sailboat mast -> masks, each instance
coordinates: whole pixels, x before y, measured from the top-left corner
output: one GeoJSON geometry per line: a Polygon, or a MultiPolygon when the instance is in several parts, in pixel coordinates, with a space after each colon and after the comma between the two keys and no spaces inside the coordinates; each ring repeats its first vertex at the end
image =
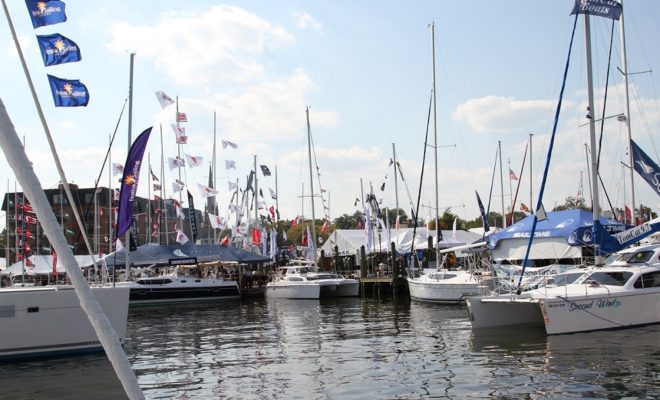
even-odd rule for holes
{"type": "MultiPolygon", "coordinates": [[[[632,149],[632,138],[630,120],[629,84],[628,78],[627,61],[625,38],[624,13],[622,10],[620,18],[620,30],[622,57],[622,72],[624,79],[624,83],[625,93],[624,91],[626,109],[625,114],[625,121],[627,130],[628,140],[629,165],[630,183],[631,209],[631,224],[635,224],[635,202],[634,179],[634,163],[632,149]]],[[[620,0],[621,6],[623,10],[623,0],[620,0]]],[[[624,211],[624,221],[626,219],[624,211]]]]}
{"type": "MultiPolygon", "coordinates": [[[[128,134],[127,153],[131,152],[130,151],[132,139],[132,124],[133,102],[133,81],[134,61],[135,53],[130,53],[129,82],[129,98],[128,121],[128,134]]],[[[125,239],[125,264],[126,274],[127,278],[130,277],[130,265],[129,261],[130,245],[130,229],[126,231],[124,241],[125,239]]]]}
{"type": "Polygon", "coordinates": [[[308,157],[309,165],[310,187],[311,210],[312,214],[312,244],[314,268],[316,269],[316,244],[315,221],[314,194],[313,183],[312,163],[311,146],[311,129],[309,119],[309,107],[307,107],[306,112],[308,140],[308,157]]]}
{"type": "Polygon", "coordinates": [[[255,186],[254,191],[255,189],[254,196],[254,206],[255,212],[254,219],[255,217],[254,227],[256,228],[258,225],[258,219],[259,221],[258,214],[258,188],[257,167],[257,157],[258,156],[254,155],[254,184],[255,186]]]}
{"type": "Polygon", "coordinates": [[[499,156],[500,174],[501,197],[502,219],[502,224],[503,228],[507,228],[506,221],[506,216],[504,202],[503,176],[502,154],[501,147],[501,141],[498,141],[498,152],[499,156]]]}
{"type": "MultiPolygon", "coordinates": [[[[394,178],[395,188],[395,195],[396,217],[398,220],[399,216],[399,205],[398,192],[397,161],[396,154],[395,145],[396,144],[392,143],[393,155],[394,178]]],[[[395,223],[396,225],[396,221],[395,219],[395,223]]],[[[398,230],[398,226],[397,224],[397,228],[398,230]]]]}
{"type": "MultiPolygon", "coordinates": [[[[114,198],[114,192],[112,188],[112,158],[111,151],[109,151],[108,168],[108,231],[108,249],[107,254],[110,254],[112,251],[112,240],[113,236],[112,227],[113,209],[112,205],[114,198]]],[[[112,138],[109,134],[109,149],[112,143],[112,138]]]]}
{"type": "Polygon", "coordinates": [[[434,166],[435,188],[435,211],[436,245],[435,244],[436,260],[436,266],[439,267],[440,254],[439,253],[440,230],[439,211],[438,179],[438,164],[437,151],[438,147],[437,140],[437,125],[436,102],[436,77],[435,54],[435,36],[434,23],[431,24],[432,38],[432,46],[433,88],[433,115],[434,137],[434,166]]]}
{"type": "Polygon", "coordinates": [[[532,154],[533,154],[532,149],[532,143],[533,135],[531,132],[529,135],[529,153],[530,157],[529,170],[529,176],[530,198],[530,207],[534,208],[533,207],[533,195],[532,191],[533,185],[532,181],[533,177],[532,172],[533,174],[532,163],[533,165],[532,154]]]}
{"type": "MultiPolygon", "coordinates": [[[[594,106],[593,80],[592,73],[591,37],[590,32],[590,20],[588,14],[584,14],[585,22],[586,59],[588,92],[588,102],[589,108],[588,112],[591,154],[590,153],[591,165],[591,181],[593,186],[592,191],[592,214],[595,228],[599,225],[600,209],[598,184],[597,175],[598,172],[597,167],[596,136],[595,131],[595,122],[593,114],[594,106]]],[[[594,235],[594,247],[595,265],[601,265],[603,260],[600,254],[599,246],[596,239],[596,235],[594,235]]]]}
{"type": "MultiPolygon", "coordinates": [[[[217,189],[217,182],[216,159],[216,149],[217,127],[217,122],[216,113],[214,110],[213,117],[213,155],[212,157],[213,189],[217,189]]],[[[216,215],[218,214],[217,209],[217,200],[213,197],[214,201],[213,202],[213,210],[208,211],[216,215]]],[[[217,244],[217,229],[213,229],[213,244],[217,244]]]]}

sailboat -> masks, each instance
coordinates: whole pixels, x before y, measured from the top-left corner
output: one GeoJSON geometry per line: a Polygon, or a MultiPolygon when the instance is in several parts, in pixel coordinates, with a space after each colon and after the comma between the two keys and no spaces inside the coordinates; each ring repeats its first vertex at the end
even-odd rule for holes
{"type": "MultiPolygon", "coordinates": [[[[601,265],[598,247],[616,241],[621,248],[641,239],[660,227],[660,221],[654,221],[644,228],[637,227],[612,236],[603,231],[598,212],[598,200],[594,117],[589,116],[590,125],[593,198],[593,235],[595,247],[596,265],[583,272],[571,283],[554,278],[537,289],[511,294],[468,299],[468,312],[473,329],[528,324],[544,328],[547,334],[558,334],[620,328],[660,323],[660,309],[657,304],[660,299],[660,265],[626,263],[622,265],[601,265]]],[[[616,19],[623,16],[620,3],[611,2],[612,7],[589,7],[589,1],[576,2],[575,19],[564,75],[564,79],[555,115],[555,122],[548,152],[543,180],[523,265],[523,270],[518,282],[520,288],[534,236],[537,219],[545,217],[542,205],[543,194],[568,70],[573,39],[579,14],[584,14],[589,103],[589,109],[593,110],[593,85],[591,75],[591,56],[589,14],[616,19]]]]}
{"type": "Polygon", "coordinates": [[[436,268],[424,271],[418,276],[411,275],[407,277],[408,286],[411,299],[426,302],[451,303],[459,303],[464,301],[466,297],[481,294],[483,286],[471,271],[461,270],[449,270],[443,266],[448,260],[452,252],[441,253],[439,248],[440,232],[438,212],[437,139],[435,104],[435,43],[434,24],[431,24],[433,55],[433,91],[435,151],[435,179],[436,215],[435,219],[437,235],[435,248],[436,252],[436,268]]]}

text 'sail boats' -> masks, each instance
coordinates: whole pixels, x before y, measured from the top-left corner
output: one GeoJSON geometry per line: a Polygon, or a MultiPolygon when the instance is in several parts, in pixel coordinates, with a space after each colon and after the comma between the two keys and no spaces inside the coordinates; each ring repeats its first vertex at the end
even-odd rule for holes
{"type": "MultiPolygon", "coordinates": [[[[16,287],[0,289],[0,333],[3,337],[0,341],[0,360],[11,360],[35,357],[44,357],[89,352],[95,352],[103,350],[98,338],[85,313],[80,306],[79,299],[72,286],[50,286],[46,287],[16,287]]],[[[121,341],[123,342],[126,332],[128,309],[128,288],[114,287],[92,287],[92,292],[121,341]]]]}
{"type": "Polygon", "coordinates": [[[477,329],[526,324],[544,327],[547,334],[558,334],[622,328],[660,323],[660,265],[614,265],[592,268],[572,283],[561,285],[551,284],[513,296],[505,295],[490,297],[467,299],[468,310],[473,329],[477,329]]]}

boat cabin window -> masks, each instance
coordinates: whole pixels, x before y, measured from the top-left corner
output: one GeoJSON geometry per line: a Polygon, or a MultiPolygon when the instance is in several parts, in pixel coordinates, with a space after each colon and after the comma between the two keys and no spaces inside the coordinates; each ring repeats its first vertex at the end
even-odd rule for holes
{"type": "Polygon", "coordinates": [[[303,278],[302,277],[294,276],[289,276],[288,279],[290,281],[303,281],[303,278]]]}
{"type": "Polygon", "coordinates": [[[643,288],[660,287],[660,271],[652,271],[654,272],[645,273],[640,276],[635,283],[634,286],[636,289],[643,288]]]}
{"type": "Polygon", "coordinates": [[[607,272],[602,272],[598,271],[591,274],[587,279],[587,281],[592,280],[604,285],[622,286],[630,279],[633,274],[632,272],[613,271],[607,272]]]}
{"type": "Polygon", "coordinates": [[[15,316],[15,305],[2,305],[4,306],[0,306],[0,318],[14,318],[15,316]]]}
{"type": "Polygon", "coordinates": [[[136,281],[137,284],[144,285],[155,285],[168,284],[172,282],[170,279],[151,279],[149,280],[140,280],[136,281]]]}
{"type": "Polygon", "coordinates": [[[655,253],[652,251],[641,251],[633,254],[628,260],[629,263],[645,263],[649,261],[655,253]]]}

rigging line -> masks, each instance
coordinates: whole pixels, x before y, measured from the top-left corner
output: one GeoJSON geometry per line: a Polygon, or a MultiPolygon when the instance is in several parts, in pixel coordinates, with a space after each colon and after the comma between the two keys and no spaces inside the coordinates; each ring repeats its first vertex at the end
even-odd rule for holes
{"type": "MultiPolygon", "coordinates": [[[[425,162],[428,145],[428,137],[430,124],[430,120],[433,100],[433,91],[432,89],[429,104],[429,108],[427,120],[427,124],[424,145],[422,164],[420,178],[420,182],[418,192],[417,203],[416,207],[414,211],[414,225],[411,246],[411,253],[415,254],[414,253],[415,249],[415,244],[416,232],[418,225],[417,217],[419,213],[420,204],[425,162]]],[[[436,220],[436,225],[438,222],[436,220]]]]}
{"type": "Polygon", "coordinates": [[[538,219],[536,212],[543,208],[542,204],[543,196],[552,154],[559,118],[570,62],[570,58],[579,14],[578,15],[576,12],[567,56],[561,88],[554,118],[553,128],[548,149],[545,168],[540,188],[540,191],[537,202],[537,206],[534,211],[531,230],[523,262],[522,269],[517,287],[517,292],[520,292],[520,287],[529,258],[531,247],[535,232],[538,219]]]}
{"type": "Polygon", "coordinates": [[[514,198],[513,199],[511,211],[509,214],[509,218],[508,225],[510,225],[513,223],[513,219],[515,210],[515,205],[517,201],[518,194],[522,179],[522,173],[523,175],[526,159],[527,154],[529,147],[529,142],[527,142],[521,168],[518,178],[518,182],[514,198]]]}
{"type": "MultiPolygon", "coordinates": [[[[489,218],[492,195],[494,185],[494,181],[496,170],[497,163],[498,159],[498,155],[500,150],[499,145],[496,150],[495,159],[493,168],[493,172],[491,176],[491,182],[488,200],[488,203],[486,211],[486,220],[488,223],[488,218],[489,218]]],[[[496,219],[494,225],[496,225],[496,219]]]]}
{"type": "MultiPolygon", "coordinates": [[[[116,136],[118,129],[120,123],[127,103],[128,98],[126,97],[123,105],[114,131],[107,151],[98,175],[96,181],[95,179],[94,193],[96,193],[102,174],[111,151],[112,145],[116,136]]],[[[91,209],[91,202],[87,204],[87,207],[84,214],[83,220],[87,220],[89,213],[91,209]]],[[[82,233],[83,232],[79,232],[74,244],[76,246],[80,240],[82,233]]],[[[109,210],[110,213],[113,210],[109,210]]]]}

